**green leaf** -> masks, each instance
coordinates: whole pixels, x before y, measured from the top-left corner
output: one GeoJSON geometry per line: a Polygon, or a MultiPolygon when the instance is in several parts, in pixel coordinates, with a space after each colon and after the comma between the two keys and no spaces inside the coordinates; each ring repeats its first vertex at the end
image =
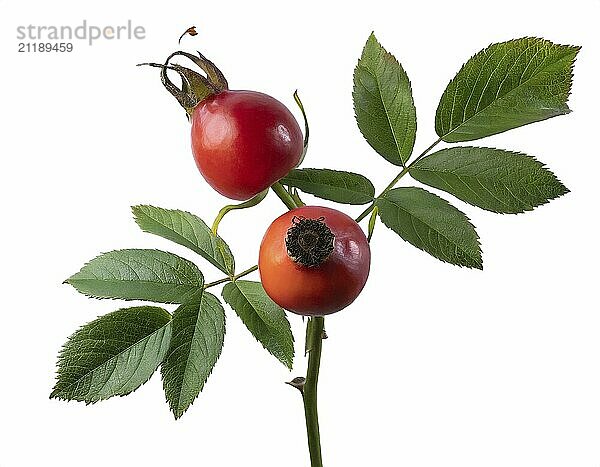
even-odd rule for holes
{"type": "Polygon", "coordinates": [[[128,300],[145,300],[163,303],[181,303],[200,298],[204,281],[202,274],[194,264],[187,260],[171,253],[158,250],[125,249],[112,251],[98,256],[83,266],[81,270],[65,281],[77,289],[81,293],[94,298],[112,298],[128,300]]]}
{"type": "Polygon", "coordinates": [[[391,190],[376,201],[382,222],[405,240],[442,261],[461,266],[482,269],[482,261],[478,235],[466,215],[443,199],[423,189],[415,187],[404,187],[391,190]]]}
{"type": "Polygon", "coordinates": [[[571,91],[573,63],[580,47],[555,44],[547,40],[528,37],[490,45],[471,58],[451,81],[443,94],[436,113],[435,129],[439,137],[448,142],[469,141],[499,133],[528,124],[571,112],[566,102],[571,91]]]}
{"type": "Polygon", "coordinates": [[[353,98],[356,119],[360,130],[367,141],[380,155],[393,164],[403,166],[412,153],[416,134],[416,111],[413,100],[410,82],[403,68],[393,55],[387,52],[379,43],[372,33],[363,50],[362,55],[354,71],[354,81],[353,98]]]}
{"type": "Polygon", "coordinates": [[[252,334],[264,347],[268,351],[290,369],[292,369],[294,353],[294,341],[290,326],[283,309],[270,299],[259,282],[236,280],[225,285],[222,292],[223,298],[237,314],[252,334]]]}
{"type": "Polygon", "coordinates": [[[205,291],[200,302],[181,305],[175,312],[173,316],[173,328],[170,348],[161,369],[165,394],[171,410],[176,419],[180,418],[193,402],[202,389],[215,364],[221,353],[225,331],[225,317],[224,310],[218,298],[205,291]]]}
{"type": "Polygon", "coordinates": [[[294,169],[289,172],[287,176],[280,180],[283,184],[300,189],[305,192],[316,196],[320,198],[346,204],[365,204],[373,201],[375,194],[375,190],[373,184],[365,177],[359,174],[349,172],[326,169],[304,168],[306,169],[294,169]]]}
{"type": "Polygon", "coordinates": [[[543,164],[534,158],[521,153],[491,148],[475,147],[455,147],[436,152],[417,162],[410,170],[411,176],[422,183],[443,190],[472,205],[497,213],[521,213],[532,209],[564,194],[570,191],[543,164]]]}
{"type": "Polygon", "coordinates": [[[83,326],[70,337],[60,353],[58,361],[57,381],[50,398],[81,401],[92,403],[117,395],[123,396],[129,394],[148,381],[163,359],[168,349],[171,333],[171,315],[161,308],[144,306],[117,310],[83,326]]]}
{"type": "Polygon", "coordinates": [[[235,267],[234,258],[227,244],[218,236],[213,235],[210,228],[197,216],[185,211],[165,209],[147,205],[132,206],[132,210],[136,222],[143,231],[154,234],[186,247],[197,253],[226,274],[233,275],[235,267]]]}

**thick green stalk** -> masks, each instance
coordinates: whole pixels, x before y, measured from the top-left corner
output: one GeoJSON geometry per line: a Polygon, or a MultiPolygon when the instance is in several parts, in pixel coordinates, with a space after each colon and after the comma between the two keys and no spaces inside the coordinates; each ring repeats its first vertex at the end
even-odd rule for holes
{"type": "MultiPolygon", "coordinates": [[[[301,390],[302,394],[304,407],[311,467],[323,467],[322,461],[317,401],[318,378],[319,374],[324,330],[324,317],[314,317],[309,320],[307,324],[307,350],[309,353],[308,366],[305,380],[301,386],[292,385],[301,390]]],[[[272,189],[290,210],[304,204],[299,202],[278,182],[272,185],[272,189]]]]}
{"type": "Polygon", "coordinates": [[[311,463],[311,467],[322,467],[322,461],[320,439],[317,404],[317,388],[320,365],[324,327],[324,317],[314,317],[307,323],[308,328],[307,338],[310,343],[308,367],[303,389],[303,397],[309,448],[311,463]]]}
{"type": "Polygon", "coordinates": [[[280,182],[276,182],[270,187],[282,201],[286,206],[289,210],[296,208],[297,206],[292,196],[288,193],[280,182]]]}

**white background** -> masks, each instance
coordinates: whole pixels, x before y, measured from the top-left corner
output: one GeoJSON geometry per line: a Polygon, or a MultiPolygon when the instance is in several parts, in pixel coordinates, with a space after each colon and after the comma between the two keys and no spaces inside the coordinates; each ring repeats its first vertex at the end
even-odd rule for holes
{"type": "MultiPolygon", "coordinates": [[[[288,2],[161,2],[105,0],[101,2],[0,0],[0,55],[2,60],[0,129],[2,227],[1,284],[0,466],[236,465],[305,467],[308,462],[300,394],[282,383],[304,372],[305,360],[298,356],[292,375],[261,348],[229,309],[225,348],[205,390],[182,419],[175,422],[166,405],[158,375],[132,395],[88,406],[49,400],[58,349],[76,327],[122,305],[118,302],[89,300],[61,282],[97,253],[124,247],[158,247],[195,259],[187,250],[138,231],[128,207],[139,202],[189,210],[210,221],[226,200],[210,190],[194,167],[184,113],[160,85],[157,70],[135,68],[138,61],[161,60],[176,47],[179,34],[194,23],[200,35],[184,39],[184,46],[200,49],[222,67],[232,87],[264,91],[283,101],[297,113],[290,94],[298,87],[311,120],[311,147],[304,165],[345,169],[368,174],[380,189],[397,171],[371,150],[355,126],[351,101],[352,71],[367,36],[373,29],[384,46],[399,58],[411,78],[418,115],[417,152],[434,140],[433,118],[440,94],[463,62],[488,43],[529,35],[581,46],[570,105],[574,113],[486,139],[479,144],[524,151],[547,163],[573,192],[529,214],[502,217],[459,203],[477,226],[484,249],[484,272],[448,266],[411,247],[380,224],[374,235],[372,274],[365,290],[352,307],[328,319],[320,388],[320,407],[324,458],[327,466],[596,467],[600,465],[600,320],[597,303],[598,225],[598,20],[600,1],[509,1],[490,3],[464,0],[448,2],[288,2]],[[132,23],[146,27],[145,41],[99,41],[91,47],[78,42],[72,54],[17,53],[16,26],[29,24],[78,26],[84,19],[97,26],[132,23]]],[[[285,208],[272,195],[255,210],[229,214],[220,230],[234,250],[240,270],[255,263],[259,241],[268,223],[285,208]]],[[[304,341],[301,318],[290,316],[299,354],[304,341]]],[[[220,277],[205,263],[201,263],[208,281],[220,277]]]]}

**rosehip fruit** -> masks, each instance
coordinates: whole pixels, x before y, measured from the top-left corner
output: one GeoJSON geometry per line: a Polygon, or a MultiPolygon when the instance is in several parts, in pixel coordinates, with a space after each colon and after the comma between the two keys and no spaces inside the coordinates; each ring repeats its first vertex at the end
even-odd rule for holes
{"type": "Polygon", "coordinates": [[[252,91],[236,91],[224,90],[198,103],[191,115],[191,131],[192,149],[196,164],[204,178],[217,192],[231,199],[246,200],[256,195],[284,176],[299,163],[303,149],[303,137],[301,129],[291,112],[279,101],[265,94],[252,91]]]}
{"type": "Polygon", "coordinates": [[[304,206],[290,211],[277,218],[266,231],[260,247],[259,258],[259,268],[261,281],[266,292],[272,300],[285,309],[306,316],[321,316],[336,312],[346,307],[354,301],[362,290],[368,277],[370,266],[370,248],[366,236],[358,224],[346,214],[330,208],[314,206],[304,206]]]}

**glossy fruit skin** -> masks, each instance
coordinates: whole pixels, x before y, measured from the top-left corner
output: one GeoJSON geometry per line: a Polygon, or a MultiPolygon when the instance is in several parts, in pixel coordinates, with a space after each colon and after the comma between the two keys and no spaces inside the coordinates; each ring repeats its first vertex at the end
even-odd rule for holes
{"type": "Polygon", "coordinates": [[[219,193],[229,198],[237,200],[247,200],[264,190],[284,176],[299,163],[303,149],[303,135],[297,121],[288,109],[280,102],[272,97],[262,93],[251,91],[235,91],[225,90],[202,101],[193,109],[191,120],[191,137],[192,149],[196,165],[207,182],[219,193]]]}
{"type": "Polygon", "coordinates": [[[266,231],[260,247],[259,258],[259,269],[262,284],[268,296],[284,309],[306,316],[320,316],[334,313],[346,307],[354,301],[362,290],[368,278],[370,266],[370,248],[366,236],[358,224],[346,214],[330,208],[315,206],[304,206],[290,211],[277,218],[266,231]],[[285,240],[288,229],[293,225],[294,216],[310,219],[322,219],[335,236],[333,250],[329,257],[319,266],[309,267],[296,263],[288,256],[285,240]]]}

